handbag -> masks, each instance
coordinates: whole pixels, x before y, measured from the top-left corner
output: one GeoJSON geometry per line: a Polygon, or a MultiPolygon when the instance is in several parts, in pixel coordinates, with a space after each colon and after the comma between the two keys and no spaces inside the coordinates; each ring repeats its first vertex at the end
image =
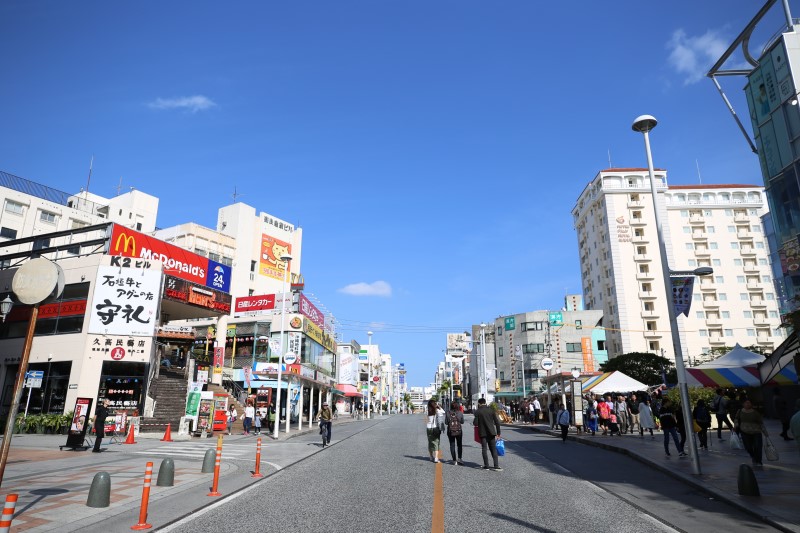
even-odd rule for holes
{"type": "Polygon", "coordinates": [[[765,455],[768,461],[779,461],[779,455],[772,442],[770,438],[765,435],[765,455]]]}
{"type": "Polygon", "coordinates": [[[744,448],[742,444],[741,439],[737,433],[731,432],[729,443],[729,447],[733,450],[740,450],[744,448]]]}
{"type": "Polygon", "coordinates": [[[703,428],[700,426],[696,420],[694,420],[693,423],[693,430],[696,434],[697,433],[701,432],[703,428]]]}
{"type": "Polygon", "coordinates": [[[481,443],[480,433],[479,430],[478,426],[474,426],[474,441],[477,443],[481,443]]]}
{"type": "Polygon", "coordinates": [[[504,440],[501,438],[497,438],[496,441],[496,447],[498,456],[504,456],[505,454],[505,447],[504,440]]]}

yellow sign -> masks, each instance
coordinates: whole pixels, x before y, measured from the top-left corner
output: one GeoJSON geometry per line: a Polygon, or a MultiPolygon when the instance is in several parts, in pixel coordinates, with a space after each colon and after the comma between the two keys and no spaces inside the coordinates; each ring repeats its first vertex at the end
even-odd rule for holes
{"type": "Polygon", "coordinates": [[[304,321],[304,333],[309,337],[321,345],[327,350],[335,354],[337,347],[336,342],[332,336],[325,332],[310,320],[306,319],[304,321]]]}

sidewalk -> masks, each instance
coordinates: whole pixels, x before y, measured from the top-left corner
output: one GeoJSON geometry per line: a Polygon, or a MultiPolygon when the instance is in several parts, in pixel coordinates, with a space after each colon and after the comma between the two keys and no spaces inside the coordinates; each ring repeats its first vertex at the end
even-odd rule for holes
{"type": "MultiPolygon", "coordinates": [[[[773,443],[780,456],[779,461],[771,462],[763,458],[764,467],[753,467],[761,497],[738,495],[738,472],[740,464],[752,465],[750,458],[744,450],[730,450],[729,445],[729,431],[723,430],[724,442],[717,439],[716,429],[709,430],[709,451],[700,451],[700,463],[701,475],[692,474],[692,458],[678,458],[673,441],[670,445],[673,456],[667,458],[664,453],[662,431],[655,431],[655,439],[648,434],[641,438],[638,433],[621,436],[578,435],[572,427],[568,439],[588,445],[599,447],[627,455],[668,474],[758,517],[771,525],[784,531],[796,533],[800,532],[800,454],[796,442],[783,440],[779,435],[781,430],[780,423],[774,420],[767,420],[766,425],[773,443]]],[[[545,424],[536,424],[531,428],[535,431],[546,433],[560,438],[560,431],[552,430],[545,424]]],[[[532,427],[522,424],[513,424],[514,427],[532,427]]],[[[685,451],[689,452],[688,440],[685,451]]]]}
{"type": "MultiPolygon", "coordinates": [[[[133,445],[103,443],[101,454],[58,449],[66,442],[66,435],[14,435],[0,493],[0,502],[4,501],[7,494],[15,493],[19,496],[12,525],[13,532],[75,531],[101,524],[104,531],[127,531],[137,522],[143,489],[145,465],[149,461],[154,462],[148,521],[156,527],[161,526],[173,519],[203,507],[219,499],[207,496],[214,475],[200,472],[205,449],[216,447],[218,431],[213,438],[202,439],[173,435],[173,443],[161,442],[162,433],[140,433],[133,445]],[[96,472],[109,472],[111,480],[110,507],[94,508],[86,506],[90,486],[96,472]],[[174,486],[160,487],[156,485],[159,468],[165,457],[172,457],[175,467],[174,486]]],[[[224,435],[220,479],[220,492],[226,496],[264,478],[250,477],[255,465],[256,436],[224,435]]],[[[281,432],[278,439],[262,433],[262,453],[261,474],[268,475],[319,450],[314,448],[300,450],[295,446],[285,447],[296,437],[319,431],[315,423],[298,431],[294,423],[289,434],[281,432]]],[[[338,427],[361,421],[348,418],[334,420],[334,437],[338,427]]]]}

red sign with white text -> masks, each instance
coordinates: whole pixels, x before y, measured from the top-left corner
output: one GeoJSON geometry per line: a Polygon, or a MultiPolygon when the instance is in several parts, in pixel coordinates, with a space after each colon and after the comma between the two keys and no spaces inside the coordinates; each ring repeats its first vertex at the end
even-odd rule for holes
{"type": "Polygon", "coordinates": [[[299,296],[299,311],[311,321],[319,327],[319,328],[324,330],[325,324],[324,316],[305,295],[301,293],[299,296]]]}
{"type": "Polygon", "coordinates": [[[235,299],[234,313],[239,313],[275,309],[275,294],[268,294],[270,295],[265,295],[241,297],[235,299]]]}

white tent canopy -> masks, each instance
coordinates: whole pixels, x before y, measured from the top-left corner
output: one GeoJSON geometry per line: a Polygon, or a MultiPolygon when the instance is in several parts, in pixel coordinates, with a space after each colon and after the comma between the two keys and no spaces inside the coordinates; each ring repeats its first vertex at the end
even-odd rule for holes
{"type": "Polygon", "coordinates": [[[648,386],[619,371],[611,372],[590,378],[583,383],[583,392],[589,392],[599,394],[604,394],[608,392],[618,392],[622,393],[640,391],[646,391],[648,386]]]}
{"type": "Polygon", "coordinates": [[[726,368],[740,368],[755,365],[765,361],[765,356],[746,350],[737,343],[731,351],[724,355],[710,362],[699,365],[693,368],[705,369],[726,368]]]}

